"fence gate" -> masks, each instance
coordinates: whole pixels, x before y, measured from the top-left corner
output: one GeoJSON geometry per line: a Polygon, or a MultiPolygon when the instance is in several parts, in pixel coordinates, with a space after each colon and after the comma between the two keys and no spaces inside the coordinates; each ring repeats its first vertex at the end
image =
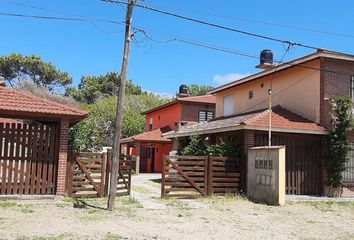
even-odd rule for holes
{"type": "Polygon", "coordinates": [[[236,159],[220,157],[213,157],[207,156],[203,157],[195,156],[164,156],[164,162],[162,174],[161,197],[166,197],[189,198],[214,194],[222,194],[232,192],[236,192],[240,182],[240,168],[239,163],[236,159]]]}
{"type": "MultiPolygon", "coordinates": [[[[72,197],[104,197],[108,195],[109,182],[112,160],[112,154],[110,151],[107,153],[72,153],[69,159],[68,170],[68,194],[72,197]]],[[[131,187],[131,156],[121,156],[119,163],[119,172],[117,180],[117,196],[129,195],[131,187]]]]}
{"type": "Polygon", "coordinates": [[[9,123],[0,123],[0,195],[34,195],[55,194],[56,188],[57,166],[57,144],[56,140],[57,132],[57,124],[37,124],[9,123]]]}

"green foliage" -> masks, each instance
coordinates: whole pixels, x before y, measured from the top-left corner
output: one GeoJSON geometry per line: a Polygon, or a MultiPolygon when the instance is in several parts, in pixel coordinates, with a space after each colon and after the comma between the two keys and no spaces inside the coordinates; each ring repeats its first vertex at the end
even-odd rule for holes
{"type": "Polygon", "coordinates": [[[327,143],[329,156],[327,164],[328,181],[327,183],[329,187],[336,188],[342,186],[342,173],[345,169],[345,164],[348,160],[348,156],[349,146],[347,139],[347,133],[351,130],[353,126],[352,111],[352,102],[350,98],[345,96],[335,97],[332,101],[332,112],[331,110],[332,118],[332,129],[329,135],[327,143]]]}
{"type": "Polygon", "coordinates": [[[189,156],[203,156],[207,155],[207,147],[204,143],[204,138],[201,137],[196,135],[194,135],[189,137],[189,141],[187,145],[181,151],[182,155],[189,156]]]}
{"type": "MultiPolygon", "coordinates": [[[[76,125],[71,129],[70,140],[71,146],[74,150],[81,151],[93,151],[101,149],[104,146],[112,146],[114,138],[115,122],[116,115],[117,97],[113,96],[105,99],[99,100],[95,103],[86,106],[86,110],[91,113],[89,117],[80,123],[76,125]]],[[[127,95],[125,103],[123,125],[123,137],[127,137],[138,134],[143,132],[145,128],[145,118],[140,113],[165,103],[169,100],[152,94],[143,93],[142,95],[127,95]]]]}
{"type": "Polygon", "coordinates": [[[210,155],[216,157],[239,157],[240,153],[240,146],[237,146],[231,138],[225,141],[221,138],[219,138],[219,142],[215,144],[204,144],[204,138],[199,136],[195,135],[191,136],[180,145],[180,149],[177,154],[188,156],[205,156],[210,155]]]}
{"type": "Polygon", "coordinates": [[[8,56],[0,56],[0,77],[9,83],[13,87],[17,86],[20,82],[27,81],[33,82],[35,84],[46,88],[50,91],[60,90],[62,88],[67,86],[72,83],[72,78],[68,74],[57,69],[53,64],[44,62],[40,57],[33,55],[27,56],[23,56],[20,54],[12,54],[8,56]]]}
{"type": "Polygon", "coordinates": [[[190,96],[199,96],[207,94],[207,93],[213,89],[214,88],[210,86],[202,85],[201,86],[194,84],[192,84],[188,86],[188,92],[190,96]]]}
{"type": "Polygon", "coordinates": [[[219,142],[220,143],[207,145],[207,153],[210,155],[217,157],[239,157],[240,151],[240,146],[237,146],[235,143],[234,145],[232,140],[231,142],[229,138],[229,141],[225,141],[224,140],[220,138],[219,141],[219,142]]]}
{"type": "MultiPolygon", "coordinates": [[[[97,76],[83,76],[81,79],[79,84],[77,88],[70,88],[66,90],[66,95],[72,96],[76,100],[83,103],[92,104],[101,99],[107,98],[111,96],[116,96],[118,95],[120,80],[120,75],[115,72],[110,72],[105,75],[97,76]]],[[[129,79],[126,84],[126,95],[138,95],[143,93],[140,87],[132,83],[129,79]]]]}

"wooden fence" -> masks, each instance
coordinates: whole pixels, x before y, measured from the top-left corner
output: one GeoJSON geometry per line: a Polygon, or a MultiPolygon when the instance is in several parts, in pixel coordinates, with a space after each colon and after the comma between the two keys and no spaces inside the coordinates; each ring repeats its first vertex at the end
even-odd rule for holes
{"type": "Polygon", "coordinates": [[[162,197],[191,198],[201,196],[206,196],[214,194],[223,194],[237,191],[240,181],[240,165],[237,159],[221,157],[215,157],[207,156],[203,157],[195,156],[164,156],[164,159],[162,175],[161,196],[162,197]]]}
{"type": "Polygon", "coordinates": [[[57,128],[57,124],[37,124],[9,123],[0,123],[0,195],[36,195],[55,194],[56,188],[57,162],[57,145],[56,140],[57,128]]]}
{"type": "MultiPolygon", "coordinates": [[[[112,160],[112,155],[110,151],[107,153],[74,153],[69,157],[67,189],[69,196],[74,197],[104,197],[108,195],[109,182],[112,160]]],[[[126,156],[122,155],[119,162],[119,172],[117,180],[117,196],[129,195],[131,187],[131,156],[126,156]]]]}

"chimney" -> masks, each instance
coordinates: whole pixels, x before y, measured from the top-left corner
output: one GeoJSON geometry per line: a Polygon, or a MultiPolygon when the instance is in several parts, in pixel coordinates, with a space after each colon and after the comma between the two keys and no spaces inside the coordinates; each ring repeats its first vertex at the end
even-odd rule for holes
{"type": "Polygon", "coordinates": [[[188,94],[188,88],[185,84],[181,84],[183,85],[180,85],[179,90],[179,94],[178,92],[177,97],[181,98],[190,96],[188,94]]]}
{"type": "Polygon", "coordinates": [[[0,87],[6,87],[5,81],[1,81],[0,79],[0,87]]]}

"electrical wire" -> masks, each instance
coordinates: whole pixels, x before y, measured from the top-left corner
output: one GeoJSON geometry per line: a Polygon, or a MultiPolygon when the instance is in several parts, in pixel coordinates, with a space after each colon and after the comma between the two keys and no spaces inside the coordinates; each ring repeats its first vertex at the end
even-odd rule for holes
{"type": "MultiPolygon", "coordinates": [[[[237,51],[223,47],[205,43],[189,40],[179,37],[175,37],[162,43],[167,43],[171,42],[176,41],[187,44],[205,48],[218,51],[246,57],[257,59],[260,59],[257,55],[249,53],[245,53],[237,51]]],[[[28,15],[24,14],[12,13],[0,12],[0,16],[20,17],[27,18],[50,20],[72,21],[79,22],[87,22],[92,23],[92,21],[96,21],[109,23],[114,24],[125,25],[125,23],[115,21],[98,19],[92,19],[92,20],[84,18],[76,18],[58,17],[50,16],[28,15]]],[[[306,65],[300,64],[295,64],[291,61],[287,62],[282,62],[278,60],[273,61],[284,65],[289,65],[289,66],[305,68],[325,72],[343,75],[348,76],[352,76],[352,74],[338,71],[324,69],[312,67],[306,65]]],[[[146,31],[138,27],[134,27],[135,30],[139,30],[143,32],[146,31]]],[[[162,32],[154,31],[160,33],[172,36],[174,35],[162,32]]],[[[156,43],[160,41],[154,40],[156,43]]],[[[151,36],[149,39],[152,40],[151,36]]]]}
{"type": "MultiPolygon", "coordinates": [[[[193,22],[212,27],[224,30],[238,33],[254,37],[261,38],[266,40],[289,44],[296,46],[312,49],[314,50],[321,49],[323,48],[321,48],[305,44],[293,42],[286,40],[279,39],[277,38],[259,34],[246,31],[217,24],[197,19],[166,11],[150,7],[143,5],[137,4],[134,6],[144,9],[162,14],[174,17],[188,21],[193,22]]],[[[116,4],[127,4],[129,3],[123,1],[117,0],[99,0],[99,1],[116,4]]]]}

